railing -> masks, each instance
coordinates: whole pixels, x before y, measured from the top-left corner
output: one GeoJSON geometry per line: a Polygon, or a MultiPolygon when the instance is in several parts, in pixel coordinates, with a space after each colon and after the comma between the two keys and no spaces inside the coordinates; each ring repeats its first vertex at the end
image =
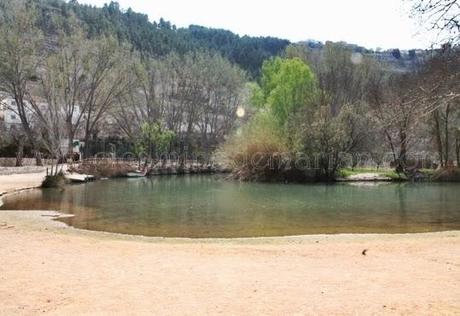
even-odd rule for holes
{"type": "MultiPolygon", "coordinates": [[[[133,158],[87,158],[83,159],[79,162],[72,162],[68,165],[79,164],[106,164],[110,165],[125,164],[138,164],[142,165],[146,162],[133,158]]],[[[167,159],[165,160],[155,161],[154,163],[150,162],[147,164],[152,167],[179,167],[181,164],[188,167],[202,167],[208,165],[215,165],[212,161],[208,161],[186,160],[185,162],[178,159],[167,159]]]]}

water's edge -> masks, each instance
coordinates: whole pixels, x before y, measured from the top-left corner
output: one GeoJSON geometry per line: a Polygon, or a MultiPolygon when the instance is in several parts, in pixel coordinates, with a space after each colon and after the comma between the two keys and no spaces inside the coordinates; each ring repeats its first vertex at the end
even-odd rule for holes
{"type": "MultiPolygon", "coordinates": [[[[264,235],[244,236],[189,236],[181,236],[181,234],[177,234],[177,236],[162,236],[161,233],[149,235],[139,231],[139,233],[126,231],[125,232],[121,231],[110,231],[110,228],[87,228],[76,225],[68,224],[68,218],[74,216],[71,211],[66,211],[66,207],[60,209],[58,208],[50,208],[46,210],[37,210],[40,212],[45,213],[49,211],[56,212],[56,216],[47,216],[55,222],[59,222],[74,229],[85,231],[100,232],[110,234],[128,236],[139,236],[145,238],[184,240],[205,240],[209,239],[216,240],[244,240],[281,238],[282,239],[289,237],[322,236],[358,235],[390,235],[423,234],[437,233],[442,232],[457,231],[457,227],[444,227],[446,230],[438,229],[423,231],[411,231],[403,232],[399,231],[391,232],[383,232],[379,231],[375,232],[369,231],[345,232],[315,232],[317,231],[306,232],[292,231],[293,234],[287,231],[283,232],[279,235],[272,235],[268,234],[264,235]]],[[[0,208],[4,203],[3,198],[14,195],[18,195],[37,190],[43,191],[40,187],[28,187],[8,192],[1,192],[0,197],[0,208]]],[[[34,208],[26,209],[19,208],[16,210],[10,210],[14,212],[33,212],[34,208]]],[[[0,212],[9,211],[7,210],[1,210],[0,212]]],[[[84,186],[85,184],[80,185],[84,186]]]]}
{"type": "Polygon", "coordinates": [[[102,231],[88,230],[67,225],[58,219],[69,215],[56,211],[40,211],[2,210],[0,213],[0,220],[9,219],[7,215],[14,214],[14,221],[25,226],[20,228],[30,231],[38,230],[42,232],[69,234],[84,237],[96,237],[102,239],[139,242],[174,244],[226,244],[230,245],[259,244],[291,244],[312,243],[319,244],[323,242],[352,242],[375,241],[394,241],[412,239],[428,239],[437,237],[452,238],[460,238],[460,230],[454,230],[434,232],[412,233],[396,233],[392,234],[376,233],[321,234],[263,237],[214,238],[163,237],[158,237],[126,234],[102,231]]]}

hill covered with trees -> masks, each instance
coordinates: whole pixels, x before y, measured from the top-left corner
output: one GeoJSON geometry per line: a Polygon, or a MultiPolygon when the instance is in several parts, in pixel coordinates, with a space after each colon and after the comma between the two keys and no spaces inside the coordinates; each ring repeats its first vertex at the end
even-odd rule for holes
{"type": "Polygon", "coordinates": [[[164,56],[172,52],[183,54],[191,51],[204,50],[212,50],[218,52],[232,62],[237,64],[252,76],[257,76],[264,60],[280,54],[291,43],[287,40],[270,37],[258,37],[240,36],[226,30],[209,28],[201,26],[192,25],[187,28],[178,28],[170,22],[161,19],[157,22],[150,22],[146,14],[136,13],[132,9],[122,10],[117,2],[111,2],[99,8],[93,6],[80,4],[76,1],[65,2],[61,0],[39,0],[40,15],[39,19],[42,30],[49,35],[56,33],[61,26],[52,16],[58,14],[64,18],[64,24],[68,23],[67,18],[73,14],[83,22],[89,36],[93,38],[102,35],[110,35],[132,44],[133,48],[145,54],[155,57],[164,56]]]}
{"type": "MultiPolygon", "coordinates": [[[[90,38],[95,38],[102,35],[115,37],[121,42],[126,42],[132,45],[133,49],[151,57],[158,57],[165,56],[172,52],[180,54],[203,50],[217,52],[246,71],[250,77],[257,78],[260,74],[262,63],[269,58],[282,55],[286,47],[291,44],[289,40],[270,37],[262,37],[240,36],[228,30],[211,28],[197,25],[191,25],[186,28],[177,28],[173,23],[163,19],[151,22],[146,14],[134,12],[131,8],[123,10],[116,1],[112,1],[101,8],[89,5],[79,4],[76,0],[67,2],[60,0],[37,0],[40,11],[39,22],[43,32],[48,35],[56,34],[65,24],[67,29],[72,29],[68,24],[70,15],[76,16],[84,25],[90,38]],[[64,18],[56,22],[56,16],[64,18]]],[[[394,71],[406,71],[411,69],[418,63],[418,57],[423,57],[424,52],[419,50],[400,51],[398,48],[376,51],[358,45],[341,42],[340,44],[356,52],[368,55],[374,58],[386,62],[394,71]]],[[[312,50],[323,50],[326,43],[310,40],[300,43],[312,50]]]]}

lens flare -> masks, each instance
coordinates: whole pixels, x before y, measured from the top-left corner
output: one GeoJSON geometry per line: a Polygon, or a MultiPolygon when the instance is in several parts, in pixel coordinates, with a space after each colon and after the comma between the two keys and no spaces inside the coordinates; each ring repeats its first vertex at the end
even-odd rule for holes
{"type": "Polygon", "coordinates": [[[245,116],[245,110],[244,108],[240,106],[240,107],[237,108],[236,113],[237,117],[241,118],[245,116]]]}

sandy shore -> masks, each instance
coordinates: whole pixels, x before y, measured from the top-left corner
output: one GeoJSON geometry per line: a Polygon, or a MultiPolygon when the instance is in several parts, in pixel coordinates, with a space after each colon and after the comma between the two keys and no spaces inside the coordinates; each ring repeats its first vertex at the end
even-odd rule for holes
{"type": "Polygon", "coordinates": [[[11,174],[10,172],[14,171],[17,172],[17,168],[1,168],[0,173],[0,196],[9,193],[30,188],[35,188],[40,186],[46,174],[46,170],[44,168],[38,172],[35,170],[29,171],[29,169],[24,169],[29,172],[21,173],[17,173],[11,174]]]}
{"type": "Polygon", "coordinates": [[[460,232],[398,235],[334,235],[222,240],[200,240],[149,238],[78,230],[52,220],[56,213],[41,211],[34,212],[0,211],[0,315],[26,315],[35,314],[66,315],[122,314],[131,315],[202,315],[213,314],[234,315],[299,315],[312,314],[337,315],[402,314],[425,315],[460,315],[460,232]],[[366,255],[361,254],[367,248],[366,255]]]}

